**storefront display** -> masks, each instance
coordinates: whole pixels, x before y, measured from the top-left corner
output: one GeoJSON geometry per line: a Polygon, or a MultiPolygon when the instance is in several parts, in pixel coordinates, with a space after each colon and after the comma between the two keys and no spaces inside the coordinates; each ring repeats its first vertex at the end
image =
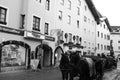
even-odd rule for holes
{"type": "Polygon", "coordinates": [[[5,45],[2,49],[2,56],[1,67],[7,67],[20,66],[24,66],[25,64],[25,48],[17,45],[11,44],[7,45],[5,45]]]}

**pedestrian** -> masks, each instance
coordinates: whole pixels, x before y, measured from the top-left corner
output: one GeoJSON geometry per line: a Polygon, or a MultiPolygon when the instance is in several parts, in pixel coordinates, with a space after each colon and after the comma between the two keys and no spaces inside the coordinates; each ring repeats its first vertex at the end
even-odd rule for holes
{"type": "Polygon", "coordinates": [[[39,60],[38,67],[36,68],[41,69],[42,69],[41,64],[41,53],[39,56],[39,60]]]}

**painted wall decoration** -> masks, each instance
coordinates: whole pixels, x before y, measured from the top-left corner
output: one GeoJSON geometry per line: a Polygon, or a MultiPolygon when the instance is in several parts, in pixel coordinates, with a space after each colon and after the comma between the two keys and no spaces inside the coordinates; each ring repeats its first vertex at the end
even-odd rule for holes
{"type": "Polygon", "coordinates": [[[24,66],[25,64],[25,48],[22,47],[14,44],[8,44],[10,45],[5,45],[2,49],[2,56],[1,67],[6,67],[19,66],[24,66]]]}

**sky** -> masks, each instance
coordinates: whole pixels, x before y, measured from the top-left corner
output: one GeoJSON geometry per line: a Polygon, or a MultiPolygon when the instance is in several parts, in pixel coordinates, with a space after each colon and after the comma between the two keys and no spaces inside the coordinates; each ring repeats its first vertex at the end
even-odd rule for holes
{"type": "Polygon", "coordinates": [[[92,0],[96,8],[102,15],[107,17],[111,26],[120,26],[120,0],[92,0]]]}

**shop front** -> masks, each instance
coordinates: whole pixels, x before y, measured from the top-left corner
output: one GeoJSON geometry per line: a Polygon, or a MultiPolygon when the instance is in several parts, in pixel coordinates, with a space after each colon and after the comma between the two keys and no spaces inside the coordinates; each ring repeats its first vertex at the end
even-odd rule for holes
{"type": "Polygon", "coordinates": [[[1,72],[12,71],[16,70],[25,69],[30,67],[30,54],[31,48],[28,44],[21,41],[13,40],[7,40],[9,41],[5,41],[0,44],[0,50],[1,48],[0,53],[1,53],[0,56],[1,60],[0,61],[1,67],[0,65],[1,69],[0,67],[1,72]]]}

